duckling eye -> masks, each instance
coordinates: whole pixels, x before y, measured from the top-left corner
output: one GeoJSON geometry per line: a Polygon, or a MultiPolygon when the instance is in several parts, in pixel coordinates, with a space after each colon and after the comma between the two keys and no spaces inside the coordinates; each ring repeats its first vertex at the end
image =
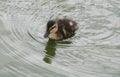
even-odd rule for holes
{"type": "Polygon", "coordinates": [[[54,26],[50,28],[50,30],[54,29],[56,26],[54,26]]]}
{"type": "Polygon", "coordinates": [[[52,29],[56,28],[54,27],[50,28],[52,29]]]}

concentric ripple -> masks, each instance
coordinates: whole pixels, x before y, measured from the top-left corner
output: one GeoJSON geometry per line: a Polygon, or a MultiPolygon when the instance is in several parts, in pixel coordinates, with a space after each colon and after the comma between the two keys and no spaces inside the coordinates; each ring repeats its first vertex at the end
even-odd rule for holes
{"type": "Polygon", "coordinates": [[[2,0],[0,3],[0,69],[1,67],[0,73],[0,77],[120,77],[120,24],[120,0],[87,0],[89,1],[83,0],[28,0],[2,0]],[[77,31],[75,36],[71,38],[65,40],[59,41],[50,40],[43,37],[45,30],[46,26],[46,22],[51,19],[62,18],[65,16],[74,20],[77,22],[79,28],[77,31]]]}

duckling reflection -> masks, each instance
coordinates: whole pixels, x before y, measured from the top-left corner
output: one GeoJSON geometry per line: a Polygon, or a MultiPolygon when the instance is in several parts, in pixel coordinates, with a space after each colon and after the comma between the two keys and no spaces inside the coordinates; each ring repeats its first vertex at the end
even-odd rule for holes
{"type": "Polygon", "coordinates": [[[54,40],[50,39],[49,39],[45,48],[45,51],[44,51],[46,54],[43,60],[47,63],[51,64],[52,61],[51,61],[53,57],[54,57],[56,53],[55,54],[56,48],[56,42],[54,40]]]}
{"type": "MultiPolygon", "coordinates": [[[[56,54],[55,52],[56,52],[56,46],[57,46],[57,44],[60,44],[64,46],[65,44],[71,44],[72,42],[71,41],[55,41],[56,40],[50,39],[48,40],[47,44],[46,44],[45,51],[44,51],[46,55],[45,55],[45,57],[43,58],[43,61],[45,61],[45,62],[50,64],[52,63],[52,58],[55,57],[56,54]],[[64,45],[63,44],[64,44],[64,45]]],[[[66,46],[65,47],[66,47],[66,46]]]]}

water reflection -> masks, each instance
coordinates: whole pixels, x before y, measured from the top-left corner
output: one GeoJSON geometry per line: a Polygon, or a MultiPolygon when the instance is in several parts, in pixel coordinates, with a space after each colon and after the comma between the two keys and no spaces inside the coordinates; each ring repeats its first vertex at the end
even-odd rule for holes
{"type": "Polygon", "coordinates": [[[57,45],[55,41],[51,39],[49,39],[46,45],[44,53],[45,51],[46,54],[43,60],[47,63],[51,64],[52,60],[52,58],[55,56],[56,52],[55,54],[56,49],[56,45],[57,45]]]}
{"type": "Polygon", "coordinates": [[[45,56],[43,59],[43,61],[45,61],[47,63],[51,64],[52,63],[52,59],[55,55],[56,54],[55,51],[56,53],[56,48],[57,44],[61,44],[64,45],[62,44],[66,45],[67,43],[67,45],[73,43],[70,41],[65,41],[61,40],[57,41],[50,39],[49,39],[46,45],[45,50],[46,51],[44,51],[46,55],[45,56]]]}

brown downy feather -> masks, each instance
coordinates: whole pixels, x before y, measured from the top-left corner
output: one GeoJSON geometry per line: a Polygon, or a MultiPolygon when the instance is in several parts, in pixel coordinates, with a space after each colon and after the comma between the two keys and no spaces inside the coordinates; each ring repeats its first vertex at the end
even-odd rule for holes
{"type": "Polygon", "coordinates": [[[68,19],[60,19],[56,20],[50,20],[47,24],[46,33],[44,37],[48,36],[50,39],[58,40],[61,39],[66,39],[71,37],[75,35],[75,32],[77,28],[76,29],[77,23],[76,22],[68,19]]]}

